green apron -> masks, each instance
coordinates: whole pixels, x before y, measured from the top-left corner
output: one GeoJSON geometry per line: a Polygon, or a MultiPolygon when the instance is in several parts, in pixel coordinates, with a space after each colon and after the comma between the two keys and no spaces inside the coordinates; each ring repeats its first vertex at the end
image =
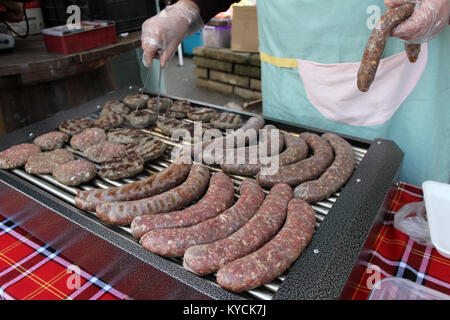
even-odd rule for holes
{"type": "Polygon", "coordinates": [[[420,186],[424,180],[434,180],[449,183],[450,176],[450,27],[446,28],[439,36],[422,46],[421,63],[415,66],[410,66],[403,62],[401,68],[391,71],[405,57],[403,40],[389,38],[383,57],[385,63],[379,70],[373,84],[373,92],[387,93],[369,99],[372,87],[366,96],[361,94],[353,103],[353,110],[347,107],[345,94],[341,94],[333,110],[334,96],[340,93],[340,85],[348,87],[349,76],[356,86],[356,72],[345,75],[339,70],[350,70],[359,64],[367,41],[372,31],[374,19],[386,11],[382,0],[321,0],[261,0],[257,3],[262,76],[263,114],[268,117],[372,140],[378,138],[394,140],[405,153],[400,179],[405,182],[420,186]],[[327,81],[328,76],[334,78],[331,86],[327,81]],[[386,86],[392,80],[393,84],[386,86]]]}

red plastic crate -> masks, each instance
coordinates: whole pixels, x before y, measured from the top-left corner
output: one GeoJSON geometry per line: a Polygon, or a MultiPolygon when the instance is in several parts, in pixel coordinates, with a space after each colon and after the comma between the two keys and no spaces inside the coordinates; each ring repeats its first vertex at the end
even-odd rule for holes
{"type": "Polygon", "coordinates": [[[83,21],[82,26],[83,30],[71,31],[67,31],[67,26],[61,26],[45,29],[42,32],[47,51],[64,54],[68,54],[87,50],[113,43],[117,42],[117,38],[115,25],[111,23],[100,23],[96,24],[92,22],[87,23],[83,21]]]}

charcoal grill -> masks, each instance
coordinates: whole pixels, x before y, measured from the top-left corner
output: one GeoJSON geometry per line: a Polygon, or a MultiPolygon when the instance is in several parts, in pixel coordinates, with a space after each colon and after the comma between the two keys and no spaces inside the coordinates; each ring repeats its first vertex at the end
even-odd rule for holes
{"type": "MultiPolygon", "coordinates": [[[[106,281],[132,298],[143,299],[338,299],[353,279],[359,279],[365,257],[364,248],[370,245],[377,230],[382,216],[390,202],[403,156],[402,152],[393,141],[378,139],[371,141],[347,136],[342,136],[352,144],[357,166],[352,176],[344,187],[327,199],[312,204],[316,217],[316,231],[311,243],[289,270],[271,282],[252,290],[238,294],[227,291],[216,283],[214,274],[200,277],[182,268],[182,258],[172,259],[160,257],[143,249],[131,234],[129,228],[106,225],[96,217],[95,213],[79,210],[73,202],[77,191],[118,186],[144,178],[169,166],[171,162],[170,155],[171,148],[158,160],[147,163],[144,172],[132,178],[113,181],[99,177],[79,187],[70,187],[60,184],[49,175],[30,175],[21,168],[8,171],[0,170],[0,213],[12,219],[91,273],[99,275],[106,281]]],[[[75,108],[56,114],[52,117],[24,128],[0,138],[1,149],[20,143],[29,142],[36,136],[56,129],[62,120],[84,117],[96,119],[103,104],[109,100],[120,100],[127,95],[138,92],[136,86],[118,90],[75,108]]],[[[266,118],[267,123],[276,125],[283,133],[296,135],[305,131],[321,134],[320,130],[266,118]]],[[[157,128],[146,131],[171,146],[180,145],[165,136],[157,128]]],[[[238,198],[239,183],[247,177],[231,175],[238,198]]],[[[212,107],[221,110],[226,110],[222,107],[190,100],[194,106],[212,107]]],[[[84,155],[66,146],[80,159],[84,155]]],[[[253,115],[245,112],[237,112],[246,118],[253,115]]],[[[210,166],[211,171],[221,171],[217,166],[210,166]]],[[[174,99],[182,99],[174,96],[165,96],[174,99]]]]}

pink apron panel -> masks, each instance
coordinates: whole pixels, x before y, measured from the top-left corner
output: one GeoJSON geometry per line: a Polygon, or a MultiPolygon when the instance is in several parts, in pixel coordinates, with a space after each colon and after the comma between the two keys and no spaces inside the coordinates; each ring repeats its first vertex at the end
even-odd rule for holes
{"type": "Polygon", "coordinates": [[[357,74],[360,63],[321,64],[315,62],[298,59],[298,68],[308,99],[323,116],[332,121],[358,126],[373,126],[383,124],[389,120],[413,90],[419,81],[426,67],[428,59],[428,46],[425,42],[421,47],[419,58],[416,63],[410,63],[404,51],[381,60],[374,80],[368,92],[362,93],[357,87],[357,74]]]}

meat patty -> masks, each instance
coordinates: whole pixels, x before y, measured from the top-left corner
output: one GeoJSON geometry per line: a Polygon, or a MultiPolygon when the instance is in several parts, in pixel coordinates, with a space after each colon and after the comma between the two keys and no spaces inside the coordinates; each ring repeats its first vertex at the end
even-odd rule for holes
{"type": "Polygon", "coordinates": [[[120,143],[127,144],[135,142],[149,135],[140,130],[129,128],[121,128],[119,129],[113,129],[108,131],[107,136],[108,141],[116,142],[120,143]]]}
{"type": "Polygon", "coordinates": [[[134,128],[145,128],[151,125],[156,123],[157,117],[157,113],[147,109],[144,109],[140,110],[134,111],[127,115],[125,117],[127,124],[128,125],[134,128]]]}
{"type": "Polygon", "coordinates": [[[149,99],[149,96],[145,94],[132,94],[134,95],[129,95],[127,96],[122,100],[126,105],[134,110],[135,109],[139,109],[145,107],[149,99]]]}
{"type": "Polygon", "coordinates": [[[25,165],[25,171],[32,174],[52,174],[57,167],[61,165],[70,161],[75,160],[73,153],[66,149],[54,149],[56,150],[41,153],[37,153],[29,157],[25,165]]]}
{"type": "Polygon", "coordinates": [[[191,135],[192,136],[194,132],[194,125],[191,123],[172,118],[159,118],[157,122],[157,127],[161,130],[163,134],[168,136],[172,136],[173,132],[178,129],[186,129],[191,135]]]}
{"type": "Polygon", "coordinates": [[[33,144],[25,143],[23,144],[15,145],[1,152],[0,153],[0,169],[11,169],[19,167],[25,164],[30,156],[37,153],[40,153],[41,151],[40,147],[33,144]]]}
{"type": "Polygon", "coordinates": [[[110,113],[117,114],[123,116],[127,115],[127,114],[132,110],[123,103],[119,101],[113,100],[112,100],[105,103],[102,109],[100,116],[105,115],[112,114],[110,113]]]}
{"type": "Polygon", "coordinates": [[[103,141],[98,144],[90,146],[89,148],[84,151],[84,155],[91,161],[100,163],[111,159],[117,157],[124,155],[126,152],[127,147],[123,144],[116,142],[107,141],[103,141]]]}
{"type": "Polygon", "coordinates": [[[70,145],[77,150],[84,151],[93,145],[97,144],[106,140],[106,135],[104,130],[100,128],[89,128],[84,130],[80,133],[72,137],[70,141],[70,145]]]}
{"type": "Polygon", "coordinates": [[[75,135],[82,132],[84,130],[93,126],[94,124],[94,120],[88,119],[72,119],[70,120],[66,120],[60,123],[59,127],[58,129],[63,132],[71,136],[75,135]]]}
{"type": "Polygon", "coordinates": [[[134,143],[127,145],[127,153],[135,153],[142,157],[145,162],[157,159],[161,157],[168,146],[161,141],[151,136],[148,136],[141,139],[134,143]]]}
{"type": "Polygon", "coordinates": [[[64,144],[65,143],[69,141],[69,135],[63,132],[59,131],[53,131],[39,136],[35,139],[34,139],[33,143],[41,148],[42,151],[50,151],[52,150],[61,148],[64,144]]]}
{"type": "Polygon", "coordinates": [[[111,113],[106,113],[102,114],[95,120],[94,125],[96,127],[101,128],[105,130],[109,130],[110,129],[119,127],[123,124],[125,120],[123,116],[119,114],[110,112],[111,113]]]}
{"type": "Polygon", "coordinates": [[[187,111],[187,116],[190,120],[197,121],[203,121],[207,122],[211,120],[217,113],[218,112],[214,109],[210,108],[191,108],[191,109],[188,113],[187,111]]]}
{"type": "MultiPolygon", "coordinates": [[[[160,96],[159,107],[159,113],[164,113],[168,107],[172,106],[173,102],[173,100],[169,98],[161,97],[160,96]]],[[[156,112],[157,102],[157,97],[152,97],[154,98],[150,98],[147,103],[147,108],[152,111],[156,112]]]]}
{"type": "Polygon", "coordinates": [[[102,163],[102,165],[99,171],[99,175],[107,179],[114,180],[122,179],[136,175],[144,170],[144,159],[137,154],[133,153],[134,154],[128,154],[124,156],[113,158],[102,163]]]}
{"type": "Polygon", "coordinates": [[[172,106],[166,109],[165,116],[169,118],[183,119],[187,117],[187,113],[190,112],[192,108],[190,104],[187,100],[178,100],[174,102],[173,102],[172,106]]]}
{"type": "Polygon", "coordinates": [[[53,176],[56,180],[62,184],[69,186],[76,186],[89,181],[96,176],[96,168],[94,164],[86,160],[74,160],[66,163],[57,167],[53,172],[53,176]]]}
{"type": "Polygon", "coordinates": [[[220,129],[237,129],[241,127],[243,123],[243,121],[242,117],[238,114],[227,112],[221,112],[214,116],[210,121],[210,122],[215,128],[220,129]]]}

